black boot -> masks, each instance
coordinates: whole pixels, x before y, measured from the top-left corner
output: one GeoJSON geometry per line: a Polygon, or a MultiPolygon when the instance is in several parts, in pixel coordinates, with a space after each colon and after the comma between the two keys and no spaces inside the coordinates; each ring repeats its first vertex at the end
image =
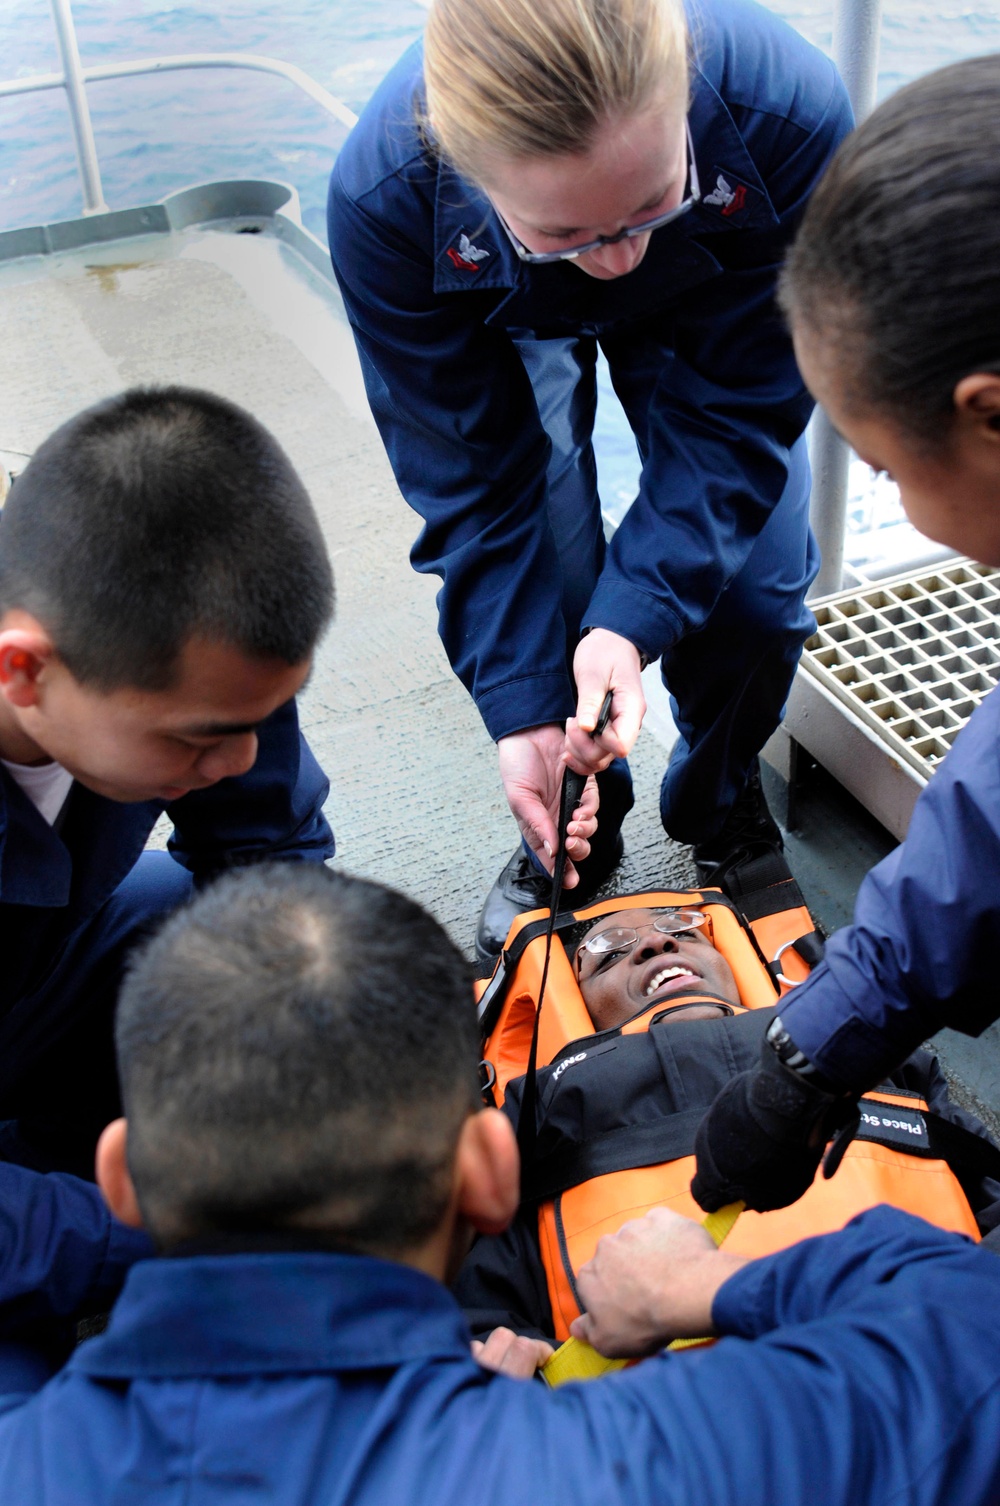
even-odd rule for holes
{"type": "Polygon", "coordinates": [[[744,869],[750,864],[775,871],[775,881],[780,881],[780,873],[791,876],[783,855],[783,841],[780,829],[769,811],[761,784],[759,760],[755,758],[748,773],[746,784],[716,835],[694,846],[693,855],[700,884],[705,887],[718,887],[729,893],[730,877],[736,869],[744,869]]]}
{"type": "MultiPolygon", "coordinates": [[[[479,962],[491,962],[498,956],[504,945],[512,922],[520,913],[549,906],[553,879],[540,871],[520,846],[505,866],[487,897],[478,921],[475,944],[479,962]]],[[[618,831],[607,855],[598,854],[599,864],[595,868],[593,855],[579,865],[580,885],[564,893],[567,907],[577,908],[588,901],[600,888],[620,861],[624,851],[622,837],[618,831]]]]}

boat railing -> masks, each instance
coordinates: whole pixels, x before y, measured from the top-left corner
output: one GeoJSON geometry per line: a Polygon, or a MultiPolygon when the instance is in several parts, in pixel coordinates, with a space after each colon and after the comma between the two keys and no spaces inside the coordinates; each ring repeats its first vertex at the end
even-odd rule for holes
{"type": "MultiPolygon", "coordinates": [[[[85,215],[106,212],[98,155],[88,105],[87,86],[95,82],[175,71],[227,68],[269,73],[293,83],[334,119],[349,129],[357,122],[353,111],[294,64],[250,53],[201,53],[158,57],[84,67],[81,62],[70,0],[50,0],[63,71],[0,82],[0,98],[59,88],[66,92],[77,157],[85,215]]],[[[811,448],[814,477],[810,514],[821,552],[822,566],[812,592],[815,597],[839,589],[842,581],[847,502],[848,450],[824,414],[818,411],[813,425],[811,448]]],[[[869,112],[874,102],[881,18],[881,0],[834,0],[833,51],[859,121],[869,112]]]]}
{"type": "MultiPolygon", "coordinates": [[[[811,592],[812,599],[840,590],[844,576],[844,545],[847,521],[849,450],[823,410],[818,408],[811,425],[810,450],[813,475],[809,518],[820,550],[821,566],[811,592]]],[[[882,0],[834,0],[833,57],[845,83],[857,122],[869,114],[875,103],[881,24],[882,0]]]]}
{"type": "Polygon", "coordinates": [[[274,74],[294,84],[334,119],[350,130],[357,118],[352,110],[295,64],[250,53],[198,53],[156,57],[84,67],[81,62],[70,0],[50,0],[62,65],[62,72],[0,81],[0,98],[62,88],[66,95],[77,158],[85,214],[105,213],[108,209],[102,186],[100,166],[87,97],[87,85],[101,81],[179,71],[210,69],[237,69],[274,74]]]}

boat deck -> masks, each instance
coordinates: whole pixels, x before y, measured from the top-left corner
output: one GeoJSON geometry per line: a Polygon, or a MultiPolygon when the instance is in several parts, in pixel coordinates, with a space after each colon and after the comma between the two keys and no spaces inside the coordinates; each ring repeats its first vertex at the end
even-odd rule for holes
{"type": "MultiPolygon", "coordinates": [[[[334,565],[338,596],[336,621],[321,649],[301,706],[307,735],[332,784],[328,813],[338,841],[337,861],[350,870],[396,885],[429,906],[468,953],[481,900],[517,840],[500,786],[494,749],[467,694],[452,674],[436,634],[435,580],[416,575],[407,559],[419,522],[400,497],[365,401],[356,355],[336,289],[324,274],[315,243],[283,214],[254,213],[253,185],[240,185],[240,195],[200,207],[210,221],[148,233],[136,212],[105,228],[102,217],[76,222],[81,236],[126,230],[112,239],[31,254],[43,242],[26,231],[0,238],[0,451],[29,453],[55,426],[91,402],[136,383],[182,383],[209,388],[247,407],[274,432],[295,463],[317,506],[334,565]]],[[[638,803],[626,826],[627,857],[614,882],[618,890],[689,884],[693,877],[688,851],[668,842],[659,823],[656,798],[666,752],[651,733],[643,732],[633,760],[638,803]]]]}
{"type": "MultiPolygon", "coordinates": [[[[452,674],[436,634],[435,580],[414,574],[407,557],[419,523],[400,498],[367,406],[354,346],[323,247],[298,224],[294,192],[271,183],[228,183],[186,190],[158,205],[0,235],[0,454],[29,454],[56,425],[92,402],[134,384],[176,382],[209,388],[245,406],[274,432],[297,466],[316,503],[334,564],[338,594],[336,622],[320,649],[302,702],[303,726],[332,783],[328,811],[345,869],[393,884],[428,906],[469,956],[480,903],[517,839],[497,776],[495,751],[468,696],[452,674]]],[[[798,783],[788,854],[815,914],[828,931],[848,922],[860,878],[894,844],[891,836],[823,773],[815,768],[798,783]]],[[[656,666],[645,675],[650,710],[631,760],[638,798],[625,826],[626,856],[607,892],[689,886],[695,879],[689,851],[667,840],[658,819],[658,785],[674,732],[656,666]]],[[[945,1030],[934,1043],[960,1097],[1000,1133],[1000,1023],[975,1042],[945,1030]]],[[[766,769],[772,805],[784,820],[783,791],[766,769]]],[[[165,825],[151,839],[164,843],[165,825]]]]}

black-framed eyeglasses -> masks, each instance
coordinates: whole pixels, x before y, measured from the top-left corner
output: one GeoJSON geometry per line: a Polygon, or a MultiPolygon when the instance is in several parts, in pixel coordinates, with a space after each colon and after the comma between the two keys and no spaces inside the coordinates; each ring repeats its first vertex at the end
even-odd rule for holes
{"type": "Polygon", "coordinates": [[[681,203],[664,213],[634,226],[624,228],[610,236],[602,236],[570,249],[548,252],[533,252],[527,249],[515,235],[494,204],[494,210],[518,257],[522,262],[537,265],[573,260],[585,254],[658,229],[686,214],[700,200],[701,196],[693,143],[689,122],[685,119],[685,129],[687,148],[687,173],[688,193],[681,203]]]}
{"type": "Polygon", "coordinates": [[[577,972],[580,977],[585,953],[594,959],[591,971],[597,971],[629,955],[638,943],[642,933],[651,929],[667,935],[690,934],[705,926],[708,919],[703,912],[689,909],[668,909],[657,915],[656,919],[637,928],[620,926],[610,927],[590,935],[581,944],[576,955],[577,972]]]}

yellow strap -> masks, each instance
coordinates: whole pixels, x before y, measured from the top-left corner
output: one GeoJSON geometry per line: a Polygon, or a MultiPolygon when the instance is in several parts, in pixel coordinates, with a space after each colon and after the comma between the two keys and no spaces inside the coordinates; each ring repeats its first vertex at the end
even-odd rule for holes
{"type": "Polygon", "coordinates": [[[706,1215],[703,1221],[703,1226],[718,1247],[725,1241],[745,1207],[745,1203],[741,1201],[736,1201],[706,1215]]]}
{"type": "MultiPolygon", "coordinates": [[[[630,1361],[622,1359],[613,1359],[603,1356],[587,1342],[572,1337],[560,1346],[540,1370],[541,1376],[552,1389],[571,1381],[591,1380],[601,1375],[624,1368],[630,1361]]],[[[702,1225],[719,1247],[725,1240],[745,1207],[743,1201],[737,1201],[707,1215],[702,1225]]],[[[704,1338],[674,1340],[667,1348],[674,1350],[703,1345],[712,1341],[704,1338]]]]}
{"type": "Polygon", "coordinates": [[[558,1348],[541,1369],[541,1376],[552,1389],[571,1381],[592,1380],[603,1374],[624,1368],[628,1361],[623,1359],[611,1359],[602,1355],[587,1342],[571,1337],[558,1348]]]}

